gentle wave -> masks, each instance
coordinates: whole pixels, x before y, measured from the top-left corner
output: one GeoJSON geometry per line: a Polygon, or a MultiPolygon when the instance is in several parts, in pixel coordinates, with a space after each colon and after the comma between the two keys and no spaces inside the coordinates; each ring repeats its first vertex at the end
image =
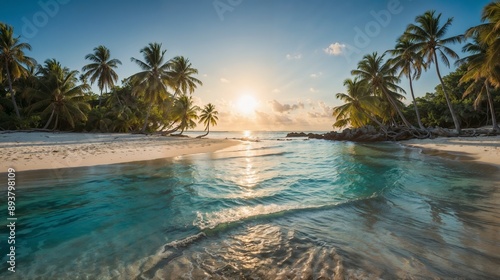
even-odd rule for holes
{"type": "Polygon", "coordinates": [[[202,238],[206,237],[206,234],[203,232],[201,232],[195,235],[189,236],[185,238],[180,240],[176,240],[169,243],[164,246],[164,250],[165,252],[167,247],[171,247],[177,249],[181,247],[185,247],[198,240],[202,238]]]}
{"type": "MultiPolygon", "coordinates": [[[[294,154],[291,152],[277,152],[275,153],[271,153],[255,154],[247,155],[249,154],[242,155],[228,156],[213,158],[210,160],[230,160],[246,158],[262,158],[267,157],[282,156],[290,154],[294,154]]],[[[248,152],[255,151],[251,149],[249,150],[244,150],[240,152],[248,152]]]]}
{"type": "Polygon", "coordinates": [[[252,206],[243,206],[228,208],[213,212],[205,213],[198,211],[196,213],[197,218],[193,221],[193,225],[203,230],[208,229],[214,229],[220,225],[233,223],[280,213],[289,212],[309,210],[316,210],[332,208],[368,200],[378,197],[377,192],[368,197],[352,199],[346,201],[326,204],[309,206],[296,204],[294,205],[282,205],[272,204],[252,206]]]}

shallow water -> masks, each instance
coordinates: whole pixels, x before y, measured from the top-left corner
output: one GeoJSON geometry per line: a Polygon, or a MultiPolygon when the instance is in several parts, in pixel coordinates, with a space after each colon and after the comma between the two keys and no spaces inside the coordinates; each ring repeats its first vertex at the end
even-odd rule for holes
{"type": "MultiPolygon", "coordinates": [[[[297,139],[293,141],[278,141],[284,134],[262,133],[252,136],[262,140],[258,142],[248,141],[212,154],[201,154],[146,162],[52,171],[18,172],[17,208],[18,226],[16,233],[17,256],[16,274],[7,272],[6,257],[2,259],[1,278],[24,279],[248,279],[390,279],[398,278],[421,279],[433,278],[500,279],[500,185],[495,168],[422,154],[418,149],[408,149],[392,143],[364,144],[297,139]]],[[[7,251],[7,232],[3,229],[0,241],[2,255],[7,251]]],[[[220,133],[211,137],[238,137],[238,134],[220,133]]],[[[6,207],[2,206],[0,219],[6,221],[6,207]]],[[[0,199],[6,202],[6,193],[2,192],[0,199]]]]}

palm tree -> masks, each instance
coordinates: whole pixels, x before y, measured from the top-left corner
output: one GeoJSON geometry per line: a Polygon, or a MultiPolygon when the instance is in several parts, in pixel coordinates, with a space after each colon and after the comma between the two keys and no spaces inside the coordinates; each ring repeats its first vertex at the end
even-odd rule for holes
{"type": "Polygon", "coordinates": [[[73,129],[75,126],[75,122],[79,120],[85,121],[87,118],[86,112],[90,109],[85,92],[91,89],[87,84],[76,85],[77,81],[78,70],[70,71],[68,68],[60,66],[62,65],[54,59],[46,60],[43,67],[39,67],[39,74],[41,74],[39,89],[37,93],[41,99],[32,105],[30,110],[35,110],[42,109],[41,115],[44,116],[50,115],[43,129],[48,128],[55,116],[53,129],[57,129],[60,123],[60,119],[65,120],[73,129]]]}
{"type": "Polygon", "coordinates": [[[394,50],[387,50],[394,57],[388,61],[392,66],[399,70],[399,78],[404,74],[409,81],[410,90],[418,124],[421,129],[425,129],[422,123],[419,111],[417,105],[414,93],[413,84],[413,79],[419,79],[422,72],[422,68],[425,68],[422,57],[418,55],[418,54],[411,50],[412,42],[403,36],[398,39],[394,50]]]}
{"type": "Polygon", "coordinates": [[[410,50],[417,52],[423,57],[425,57],[425,62],[429,65],[434,63],[438,77],[442,86],[443,92],[453,120],[457,133],[461,132],[460,122],[454,110],[447,90],[444,84],[439,68],[439,63],[438,54],[445,66],[450,67],[448,56],[454,59],[458,59],[458,55],[446,45],[462,42],[463,36],[461,35],[445,38],[446,33],[452,23],[453,18],[448,18],[442,26],[440,24],[441,14],[436,15],[434,11],[428,11],[421,15],[417,16],[415,20],[417,24],[410,24],[407,28],[404,36],[414,43],[410,50]]]}
{"type": "Polygon", "coordinates": [[[175,101],[173,113],[175,122],[179,123],[178,129],[181,129],[181,132],[177,135],[181,135],[185,130],[196,127],[196,122],[194,121],[199,118],[197,114],[200,108],[193,105],[192,97],[187,95],[183,94],[175,101]]]}
{"type": "Polygon", "coordinates": [[[345,87],[346,85],[347,93],[337,93],[336,98],[346,102],[343,105],[333,108],[333,115],[336,119],[336,122],[332,126],[341,128],[346,126],[349,124],[356,128],[364,126],[371,120],[379,126],[386,133],[387,131],[385,127],[375,116],[380,113],[379,99],[377,96],[371,95],[366,83],[362,82],[357,78],[347,79],[343,82],[345,87]]]}
{"type": "Polygon", "coordinates": [[[495,132],[500,129],[497,124],[494,104],[490,89],[491,82],[497,80],[500,76],[500,72],[498,67],[492,68],[490,67],[488,62],[489,58],[488,51],[489,47],[486,43],[480,42],[479,37],[475,37],[473,43],[468,43],[463,47],[463,51],[472,54],[458,61],[457,64],[462,64],[466,63],[467,67],[467,71],[460,80],[460,83],[463,83],[473,81],[464,93],[463,98],[474,92],[479,84],[480,90],[474,104],[476,110],[485,92],[486,94],[492,119],[492,128],[495,132]]]}
{"type": "Polygon", "coordinates": [[[132,92],[134,95],[143,97],[145,101],[149,103],[143,126],[140,132],[144,133],[148,125],[148,121],[152,106],[161,102],[170,97],[170,95],[167,90],[167,86],[170,82],[170,78],[168,74],[170,67],[169,61],[165,61],[164,57],[166,50],[161,50],[161,44],[157,43],[151,43],[140,51],[143,55],[144,61],[139,60],[132,57],[131,61],[136,62],[143,71],[132,75],[129,79],[133,86],[132,92]]]}
{"type": "MultiPolygon", "coordinates": [[[[104,89],[106,93],[109,89],[113,87],[115,83],[118,79],[118,76],[114,70],[114,69],[118,67],[117,65],[121,65],[121,61],[117,59],[110,59],[110,51],[104,46],[101,45],[93,49],[95,53],[87,54],[84,59],[90,60],[92,63],[86,65],[81,69],[85,72],[84,75],[85,78],[90,76],[90,81],[92,85],[97,79],[97,83],[100,90],[99,102],[99,106],[101,106],[103,89],[104,89]]],[[[120,103],[120,101],[117,97],[118,103],[120,103]]]]}
{"type": "Polygon", "coordinates": [[[8,83],[11,99],[17,118],[22,119],[15,98],[15,92],[13,89],[13,83],[15,80],[28,74],[25,67],[28,67],[36,65],[36,61],[29,57],[25,56],[24,51],[27,50],[31,50],[31,46],[27,43],[21,43],[18,37],[14,37],[13,32],[13,28],[10,26],[0,22],[0,76],[6,75],[8,83]]]}
{"type": "Polygon", "coordinates": [[[187,94],[189,91],[190,95],[196,89],[197,85],[202,85],[203,83],[199,80],[193,77],[194,74],[198,74],[198,70],[192,67],[192,66],[188,59],[182,56],[178,56],[173,58],[171,62],[171,69],[169,73],[171,81],[171,85],[174,90],[174,98],[180,93],[187,94]]]}
{"type": "MultiPolygon", "coordinates": [[[[466,37],[477,37],[478,41],[484,44],[488,44],[487,56],[488,54],[488,67],[493,68],[498,67],[499,63],[498,58],[500,55],[500,1],[495,1],[490,3],[483,8],[482,15],[481,19],[483,23],[477,26],[468,29],[465,33],[466,37]]],[[[500,88],[500,81],[495,81],[495,86],[500,88]]]]}
{"type": "Polygon", "coordinates": [[[205,125],[205,129],[206,133],[197,137],[197,138],[201,138],[206,136],[209,134],[210,130],[209,131],[210,125],[214,126],[217,125],[218,117],[218,111],[215,110],[215,106],[213,104],[209,103],[209,104],[205,105],[202,111],[201,112],[200,119],[200,123],[202,123],[205,125]]]}
{"type": "Polygon", "coordinates": [[[373,95],[377,95],[381,94],[385,100],[387,100],[400,117],[404,124],[409,128],[413,127],[407,120],[400,109],[401,103],[398,103],[397,99],[401,99],[404,97],[396,92],[405,92],[402,88],[397,85],[399,78],[395,75],[395,71],[390,64],[383,61],[385,55],[380,56],[375,52],[369,55],[365,55],[362,60],[358,63],[358,67],[356,70],[352,70],[351,73],[359,77],[361,82],[366,84],[371,88],[373,95]]]}

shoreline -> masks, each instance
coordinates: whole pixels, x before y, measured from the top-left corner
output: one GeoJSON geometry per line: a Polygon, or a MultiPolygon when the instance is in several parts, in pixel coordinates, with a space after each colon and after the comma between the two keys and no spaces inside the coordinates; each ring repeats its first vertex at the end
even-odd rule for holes
{"type": "Polygon", "coordinates": [[[500,169],[500,136],[481,136],[477,137],[440,137],[433,139],[414,139],[398,142],[407,147],[417,148],[422,149],[422,153],[434,156],[441,156],[453,160],[459,160],[465,162],[472,161],[490,165],[500,169]]]}
{"type": "MultiPolygon", "coordinates": [[[[238,144],[237,140],[179,137],[168,137],[156,135],[101,133],[36,132],[12,132],[0,133],[0,160],[4,170],[11,167],[18,171],[40,170],[81,167],[152,160],[164,158],[169,158],[191,154],[210,153],[238,144]]],[[[484,163],[500,168],[500,136],[483,136],[479,137],[440,137],[432,139],[414,139],[395,142],[406,147],[421,149],[423,153],[433,156],[439,156],[453,160],[484,163]]]]}
{"type": "Polygon", "coordinates": [[[10,166],[19,172],[24,171],[81,167],[143,161],[174,157],[192,154],[209,153],[236,145],[239,141],[221,139],[177,137],[168,137],[156,135],[100,133],[18,132],[11,132],[7,133],[0,133],[0,159],[3,167],[1,172],[5,172],[10,166]]]}

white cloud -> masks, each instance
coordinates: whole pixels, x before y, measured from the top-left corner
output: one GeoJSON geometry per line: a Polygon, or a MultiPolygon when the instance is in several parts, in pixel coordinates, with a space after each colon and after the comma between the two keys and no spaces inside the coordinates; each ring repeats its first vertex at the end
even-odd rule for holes
{"type": "Polygon", "coordinates": [[[272,90],[272,93],[278,93],[282,92],[278,89],[276,88],[272,90]]]}
{"type": "Polygon", "coordinates": [[[302,54],[287,54],[286,57],[289,60],[298,60],[302,58],[302,54]]]}
{"type": "Polygon", "coordinates": [[[327,54],[337,56],[342,54],[344,49],[347,47],[345,46],[347,45],[336,42],[331,44],[323,51],[327,54]]]}
{"type": "Polygon", "coordinates": [[[310,89],[309,87],[309,91],[312,93],[314,93],[318,92],[318,90],[312,87],[310,89]]]}
{"type": "Polygon", "coordinates": [[[323,73],[321,72],[316,73],[310,74],[310,77],[314,79],[319,77],[323,75],[323,73]]]}
{"type": "Polygon", "coordinates": [[[208,77],[208,74],[204,74],[201,76],[205,77],[208,77]]]}
{"type": "Polygon", "coordinates": [[[230,83],[230,81],[225,78],[220,78],[220,82],[225,83],[230,83]]]}

